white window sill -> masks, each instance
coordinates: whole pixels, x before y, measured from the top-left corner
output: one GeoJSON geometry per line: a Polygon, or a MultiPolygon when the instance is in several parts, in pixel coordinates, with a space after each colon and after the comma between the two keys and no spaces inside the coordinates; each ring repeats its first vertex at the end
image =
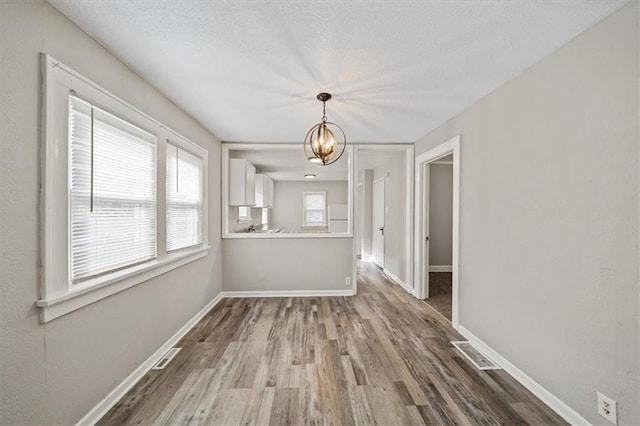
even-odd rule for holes
{"type": "Polygon", "coordinates": [[[106,276],[100,283],[73,291],[65,295],[56,298],[36,300],[35,305],[41,309],[40,322],[45,323],[78,309],[153,278],[206,256],[208,255],[209,246],[204,246],[196,249],[174,254],[160,261],[153,261],[106,276]]]}

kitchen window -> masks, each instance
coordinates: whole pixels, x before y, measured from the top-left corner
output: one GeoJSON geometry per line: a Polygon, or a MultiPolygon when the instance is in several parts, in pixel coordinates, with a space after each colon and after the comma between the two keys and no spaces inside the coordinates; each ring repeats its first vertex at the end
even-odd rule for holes
{"type": "Polygon", "coordinates": [[[42,124],[43,134],[41,188],[42,270],[41,299],[36,301],[43,323],[203,257],[208,254],[207,207],[208,154],[206,150],[113,95],[48,55],[42,55],[44,84],[42,124]]]}
{"type": "Polygon", "coordinates": [[[248,222],[252,220],[252,218],[251,207],[243,206],[239,206],[238,209],[238,222],[248,222]]]}
{"type": "Polygon", "coordinates": [[[305,191],[303,194],[303,227],[327,227],[326,216],[326,191],[305,191]]]}

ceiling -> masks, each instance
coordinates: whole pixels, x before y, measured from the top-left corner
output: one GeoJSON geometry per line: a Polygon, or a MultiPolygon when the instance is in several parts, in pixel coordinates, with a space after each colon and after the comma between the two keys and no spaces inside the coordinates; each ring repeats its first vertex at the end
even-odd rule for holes
{"type": "Polygon", "coordinates": [[[590,27],[624,5],[629,0],[568,0],[348,1],[243,1],[53,0],[49,2],[225,142],[301,142],[308,128],[321,118],[321,104],[314,98],[319,91],[328,91],[335,96],[327,105],[328,119],[342,125],[350,142],[373,143],[413,142],[590,27]]]}

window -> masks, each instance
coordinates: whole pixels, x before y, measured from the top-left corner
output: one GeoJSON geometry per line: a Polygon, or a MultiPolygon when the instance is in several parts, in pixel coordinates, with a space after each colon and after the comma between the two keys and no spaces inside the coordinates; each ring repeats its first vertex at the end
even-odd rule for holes
{"type": "Polygon", "coordinates": [[[238,209],[238,222],[242,222],[251,221],[252,219],[251,208],[246,206],[239,206],[238,209]]]}
{"type": "Polygon", "coordinates": [[[167,252],[201,244],[202,240],[203,182],[203,168],[202,159],[168,142],[166,160],[166,203],[167,252]]]}
{"type": "Polygon", "coordinates": [[[303,192],[303,227],[327,227],[326,218],[326,192],[322,191],[317,191],[313,192],[303,192]]]}
{"type": "Polygon", "coordinates": [[[155,159],[156,137],[74,96],[69,96],[70,182],[70,216],[71,280],[74,284],[95,276],[152,259],[156,257],[156,176],[155,159]]]}
{"type": "Polygon", "coordinates": [[[42,124],[43,134],[41,186],[42,224],[42,272],[41,299],[36,302],[43,323],[208,255],[207,225],[207,190],[208,156],[206,150],[182,137],[157,121],[111,94],[51,57],[43,54],[44,83],[42,124]],[[166,181],[158,184],[159,175],[166,181]]]}

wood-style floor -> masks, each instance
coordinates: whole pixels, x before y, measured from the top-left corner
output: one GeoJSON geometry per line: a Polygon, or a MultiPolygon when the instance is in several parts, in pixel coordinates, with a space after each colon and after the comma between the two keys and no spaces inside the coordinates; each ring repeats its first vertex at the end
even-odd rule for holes
{"type": "Polygon", "coordinates": [[[105,415],[99,424],[209,424],[213,425],[360,424],[396,425],[409,424],[528,424],[545,425],[566,423],[502,370],[478,371],[451,346],[450,340],[463,340],[441,316],[424,303],[409,296],[401,288],[386,281],[375,266],[363,263],[359,268],[357,297],[339,297],[225,299],[199,322],[177,345],[183,348],[165,370],[151,371],[105,415]]]}

